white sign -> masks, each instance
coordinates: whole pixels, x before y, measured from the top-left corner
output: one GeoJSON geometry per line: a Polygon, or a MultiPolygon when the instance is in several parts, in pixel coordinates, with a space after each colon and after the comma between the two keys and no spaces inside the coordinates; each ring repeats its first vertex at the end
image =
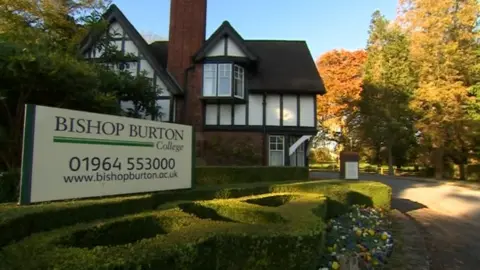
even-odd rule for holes
{"type": "Polygon", "coordinates": [[[28,104],[25,109],[24,135],[20,197],[20,204],[36,202],[90,197],[180,189],[192,188],[193,150],[194,131],[191,126],[152,121],[33,105],[28,104]]]}
{"type": "Polygon", "coordinates": [[[345,179],[358,179],[358,162],[345,162],[345,179]]]}

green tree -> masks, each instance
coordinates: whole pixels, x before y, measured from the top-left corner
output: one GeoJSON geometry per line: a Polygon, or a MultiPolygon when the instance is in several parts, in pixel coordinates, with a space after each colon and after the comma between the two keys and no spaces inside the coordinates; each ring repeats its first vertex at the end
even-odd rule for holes
{"type": "Polygon", "coordinates": [[[408,152],[398,150],[403,149],[407,150],[413,145],[414,131],[413,126],[414,116],[409,107],[412,92],[416,83],[416,76],[410,58],[408,39],[397,26],[393,25],[377,11],[372,16],[372,21],[370,27],[370,35],[367,46],[367,60],[365,65],[363,89],[359,103],[359,112],[361,121],[360,128],[365,142],[378,152],[384,147],[386,148],[389,170],[389,174],[393,174],[394,159],[399,167],[408,152]]]}
{"type": "Polygon", "coordinates": [[[132,56],[120,54],[118,48],[113,47],[102,40],[98,44],[105,47],[105,54],[95,62],[86,61],[78,53],[79,40],[91,29],[98,31],[105,30],[106,23],[100,18],[106,7],[102,1],[58,1],[0,0],[0,7],[0,88],[0,169],[18,169],[20,162],[24,107],[27,103],[118,115],[127,115],[132,117],[159,116],[159,109],[156,101],[161,90],[154,88],[151,79],[144,75],[134,76],[128,72],[119,70],[118,64],[132,61],[132,56]],[[131,101],[134,105],[134,112],[123,112],[118,101],[131,101]]]}

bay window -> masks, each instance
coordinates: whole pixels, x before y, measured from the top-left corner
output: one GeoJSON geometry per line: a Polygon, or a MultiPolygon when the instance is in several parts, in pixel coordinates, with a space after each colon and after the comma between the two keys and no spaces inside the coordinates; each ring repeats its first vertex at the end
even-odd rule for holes
{"type": "Polygon", "coordinates": [[[218,64],[218,84],[217,95],[220,96],[231,96],[232,80],[232,73],[231,64],[218,64]]]}
{"type": "Polygon", "coordinates": [[[233,97],[244,98],[245,78],[244,71],[243,67],[234,64],[226,63],[210,63],[204,64],[203,85],[203,96],[208,97],[233,97]]]}
{"type": "Polygon", "coordinates": [[[235,65],[234,68],[234,83],[235,81],[234,87],[234,96],[236,97],[243,98],[244,96],[244,71],[242,67],[235,65]]]}

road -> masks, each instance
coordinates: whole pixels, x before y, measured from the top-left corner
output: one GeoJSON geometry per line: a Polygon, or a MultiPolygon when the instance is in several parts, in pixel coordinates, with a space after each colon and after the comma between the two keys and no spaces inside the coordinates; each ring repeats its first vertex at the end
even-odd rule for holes
{"type": "MultiPolygon", "coordinates": [[[[372,180],[381,182],[392,187],[392,207],[410,216],[418,222],[427,233],[426,238],[431,258],[431,269],[437,270],[448,269],[457,269],[468,270],[480,269],[480,191],[456,186],[433,183],[418,182],[397,177],[366,174],[360,174],[360,180],[372,180]]],[[[326,179],[338,178],[338,173],[326,172],[311,172],[311,178],[326,179]]]]}

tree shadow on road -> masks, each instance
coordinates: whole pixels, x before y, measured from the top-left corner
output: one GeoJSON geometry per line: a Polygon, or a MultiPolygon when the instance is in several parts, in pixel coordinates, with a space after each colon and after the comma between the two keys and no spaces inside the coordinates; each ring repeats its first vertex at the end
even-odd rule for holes
{"type": "Polygon", "coordinates": [[[411,211],[420,210],[418,209],[428,208],[427,206],[418,202],[403,198],[392,198],[392,208],[398,210],[403,213],[407,213],[411,211]]]}

